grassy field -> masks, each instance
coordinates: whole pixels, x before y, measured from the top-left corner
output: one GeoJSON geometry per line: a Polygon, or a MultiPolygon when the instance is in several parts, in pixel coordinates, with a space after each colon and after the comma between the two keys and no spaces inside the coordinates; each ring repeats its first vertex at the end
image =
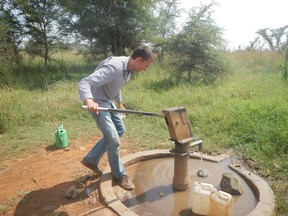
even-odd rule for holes
{"type": "MultiPolygon", "coordinates": [[[[185,83],[177,85],[170,79],[164,66],[155,64],[147,71],[133,77],[123,90],[123,98],[127,109],[156,112],[162,112],[163,109],[176,106],[183,106],[187,108],[193,132],[196,138],[204,140],[204,152],[211,152],[232,153],[242,158],[255,161],[255,169],[262,177],[266,179],[276,194],[277,204],[277,215],[286,215],[288,211],[288,108],[288,83],[283,80],[280,67],[281,62],[277,56],[267,52],[235,52],[226,54],[229,67],[229,74],[213,85],[208,86],[194,85],[185,83]]],[[[83,133],[95,133],[95,124],[86,111],[80,110],[81,104],[78,98],[77,83],[81,78],[90,73],[96,65],[87,65],[80,56],[63,53],[59,55],[59,60],[46,70],[35,60],[27,59],[21,70],[16,74],[10,74],[5,83],[0,84],[0,156],[1,160],[18,158],[32,152],[37,153],[37,148],[53,145],[55,141],[54,130],[62,123],[68,132],[70,145],[83,133]]],[[[131,142],[136,151],[159,148],[172,148],[172,144],[168,141],[169,135],[163,119],[144,116],[129,115],[125,120],[127,131],[126,136],[131,142]]]]}

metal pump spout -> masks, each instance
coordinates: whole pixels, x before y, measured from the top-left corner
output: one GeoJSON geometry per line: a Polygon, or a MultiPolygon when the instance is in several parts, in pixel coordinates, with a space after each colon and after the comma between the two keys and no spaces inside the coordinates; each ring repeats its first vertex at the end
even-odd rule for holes
{"type": "Polygon", "coordinates": [[[197,140],[199,141],[194,141],[194,142],[190,144],[190,148],[197,146],[198,146],[198,151],[201,152],[202,152],[203,146],[203,141],[201,140],[197,140]]]}

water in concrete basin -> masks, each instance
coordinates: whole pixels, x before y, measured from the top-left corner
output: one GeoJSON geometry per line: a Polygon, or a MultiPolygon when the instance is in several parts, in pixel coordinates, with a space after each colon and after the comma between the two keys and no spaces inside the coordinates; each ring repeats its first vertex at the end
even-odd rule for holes
{"type": "Polygon", "coordinates": [[[172,185],[174,169],[174,158],[159,158],[142,162],[129,166],[126,170],[130,178],[135,185],[135,189],[132,191],[125,191],[118,187],[114,187],[114,190],[118,198],[130,209],[139,215],[170,215],[179,215],[183,216],[188,215],[196,215],[191,210],[192,203],[191,198],[192,192],[192,188],[194,181],[202,182],[211,184],[219,190],[222,173],[227,172],[234,173],[239,179],[243,188],[243,194],[239,196],[233,196],[233,216],[241,216],[246,215],[254,209],[257,203],[255,196],[245,181],[237,174],[228,167],[228,164],[231,164],[231,159],[227,159],[224,161],[217,163],[193,159],[189,159],[190,174],[191,184],[190,188],[185,191],[174,191],[172,185]],[[197,175],[198,169],[205,169],[208,173],[208,177],[202,178],[197,175]]]}

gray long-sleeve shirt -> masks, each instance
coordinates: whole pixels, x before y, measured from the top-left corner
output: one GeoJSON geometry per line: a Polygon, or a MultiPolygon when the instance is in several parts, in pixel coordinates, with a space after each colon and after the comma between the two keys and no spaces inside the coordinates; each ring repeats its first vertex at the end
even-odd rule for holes
{"type": "Polygon", "coordinates": [[[101,62],[97,68],[96,68],[92,74],[82,79],[78,84],[78,89],[80,97],[79,99],[83,101],[88,98],[91,98],[101,106],[104,107],[109,107],[109,104],[116,100],[116,102],[122,102],[121,92],[121,88],[127,83],[130,77],[131,72],[127,69],[129,57],[122,56],[120,57],[111,57],[101,62]]]}

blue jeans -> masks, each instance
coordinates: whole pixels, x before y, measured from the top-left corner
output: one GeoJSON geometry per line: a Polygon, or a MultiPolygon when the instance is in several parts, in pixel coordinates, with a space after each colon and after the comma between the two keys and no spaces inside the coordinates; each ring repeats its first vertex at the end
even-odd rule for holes
{"type": "MultiPolygon", "coordinates": [[[[122,175],[126,175],[124,167],[121,161],[119,153],[120,145],[120,138],[124,134],[125,130],[125,126],[119,113],[113,113],[102,111],[100,111],[97,116],[96,113],[92,113],[92,115],[103,135],[103,136],[95,145],[86,156],[85,159],[95,166],[98,166],[100,159],[107,150],[109,164],[111,168],[112,175],[118,180],[122,175]]],[[[114,107],[111,103],[111,107],[114,108],[114,107]]]]}

